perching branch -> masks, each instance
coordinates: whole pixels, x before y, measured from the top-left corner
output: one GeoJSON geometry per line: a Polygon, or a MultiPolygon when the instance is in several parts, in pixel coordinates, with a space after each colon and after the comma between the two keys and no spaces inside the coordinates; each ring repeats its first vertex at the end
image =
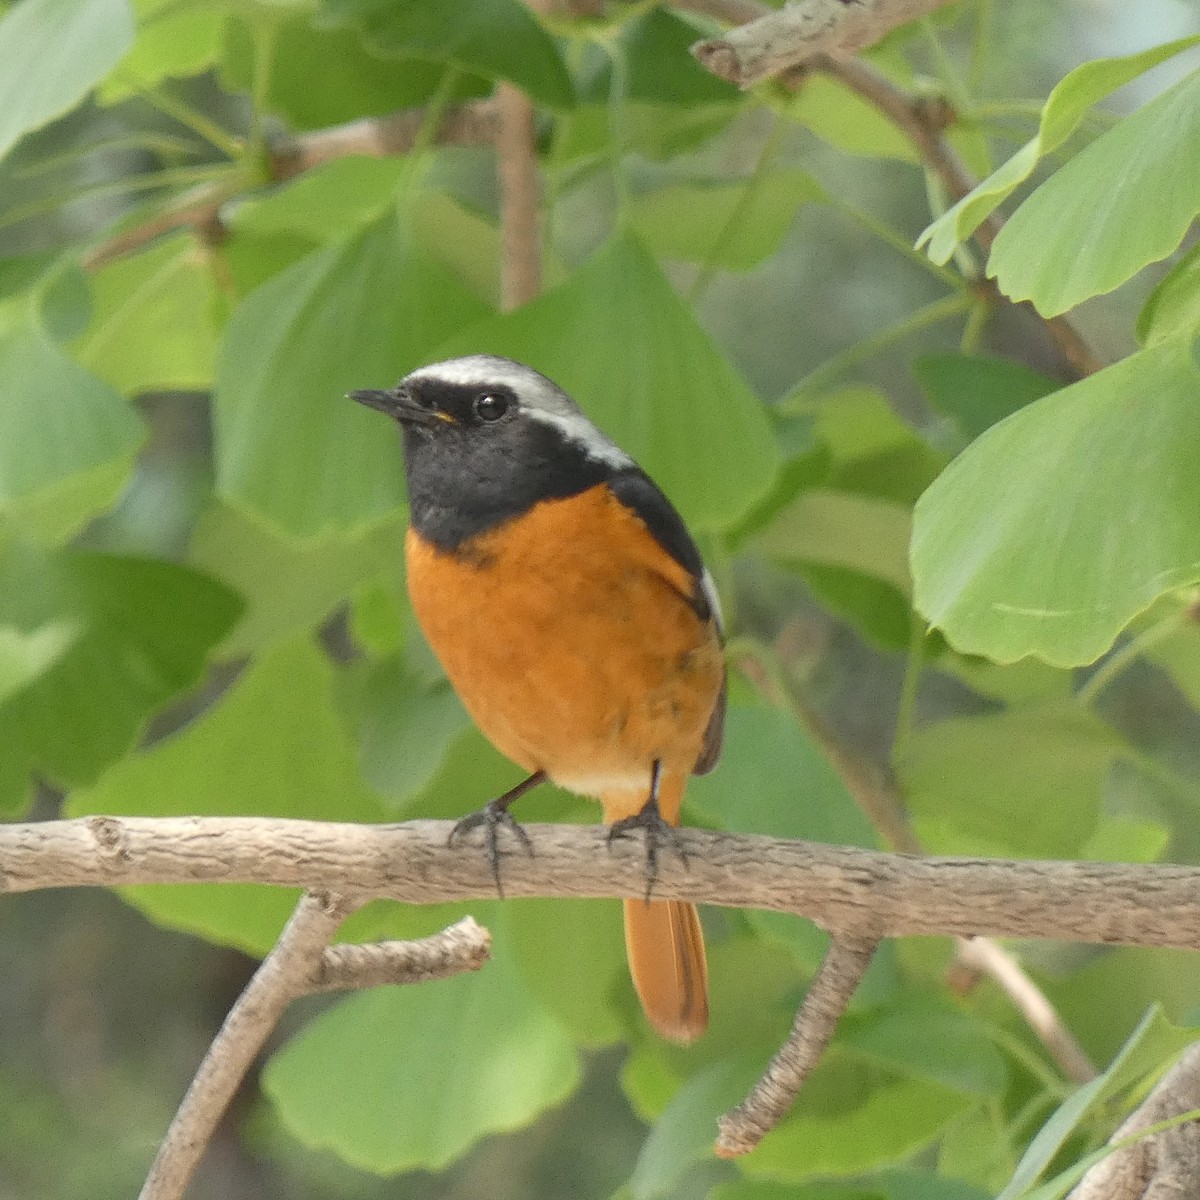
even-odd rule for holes
{"type": "MultiPolygon", "coordinates": [[[[678,835],[688,863],[670,855],[660,862],[654,891],[659,898],[787,912],[807,917],[831,933],[836,948],[797,1018],[793,1039],[747,1104],[725,1147],[730,1153],[761,1134],[789,1087],[798,1087],[837,1018],[835,999],[854,991],[853,966],[883,937],[917,935],[999,936],[1200,949],[1200,868],[1185,866],[919,857],[766,837],[684,829],[678,835]]],[[[334,967],[321,968],[327,943],[350,907],[376,897],[423,904],[494,897],[495,885],[487,855],[448,845],[450,822],[425,820],[382,826],[261,818],[92,818],[0,826],[0,895],[57,887],[214,882],[302,886],[311,892],[232,1012],[187,1095],[142,1200],[174,1200],[247,1066],[291,997],[334,982],[377,981],[377,974],[333,956],[334,967]],[[317,899],[334,891],[354,902],[317,899]]],[[[534,854],[507,853],[503,867],[506,894],[515,897],[641,897],[645,890],[643,847],[609,840],[602,826],[525,825],[534,854]]],[[[478,951],[462,960],[463,970],[479,964],[478,951]]]]}
{"type": "Polygon", "coordinates": [[[479,968],[490,954],[490,935],[468,917],[436,935],[410,942],[328,946],[330,940],[357,903],[335,895],[309,892],[303,896],[271,953],[265,958],[228,1015],[195,1076],[162,1143],[140,1195],[140,1200],[179,1200],[238,1087],[289,1004],[301,995],[314,992],[427,981],[479,968]]]}
{"type": "Polygon", "coordinates": [[[744,87],[812,61],[816,56],[849,57],[881,40],[889,31],[945,4],[948,0],[832,0],[792,0],[783,9],[767,11],[745,24],[739,24],[721,37],[700,42],[692,47],[692,53],[712,74],[744,87]]]}
{"type": "MultiPolygon", "coordinates": [[[[1099,943],[1200,949],[1200,868],[1182,865],[1036,861],[912,856],[761,836],[683,829],[678,834],[689,865],[669,856],[660,861],[654,896],[723,906],[788,912],[809,918],[831,933],[864,937],[988,935],[1099,943]]],[[[421,904],[495,897],[495,884],[485,855],[447,845],[450,822],[421,819],[394,825],[366,825],[266,818],[123,818],[97,817],[0,826],[0,895],[59,887],[211,882],[261,883],[421,904]]],[[[609,843],[602,826],[528,824],[534,856],[515,851],[503,856],[505,895],[516,897],[638,898],[645,893],[644,854],[639,843],[609,843]]]]}
{"type": "Polygon", "coordinates": [[[719,1134],[715,1149],[718,1157],[731,1158],[750,1152],[787,1114],[803,1085],[831,1041],[839,1021],[870,964],[877,943],[875,939],[835,936],[796,1016],[790,1035],[743,1103],[718,1119],[719,1134]]]}
{"type": "MultiPolygon", "coordinates": [[[[1121,1147],[1094,1165],[1071,1192],[1067,1200],[1190,1200],[1200,1193],[1200,1122],[1189,1120],[1121,1147]]],[[[1200,1108],[1200,1043],[1192,1044],[1112,1137],[1109,1144],[1121,1142],[1159,1123],[1200,1108]]]]}

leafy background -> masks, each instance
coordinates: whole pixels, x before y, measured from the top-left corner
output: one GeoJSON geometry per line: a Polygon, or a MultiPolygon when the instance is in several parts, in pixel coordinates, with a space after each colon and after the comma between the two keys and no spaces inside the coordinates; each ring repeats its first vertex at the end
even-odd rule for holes
{"type": "MultiPolygon", "coordinates": [[[[443,354],[485,349],[525,358],[558,378],[673,496],[701,540],[731,618],[735,668],[726,757],[688,793],[694,822],[869,846],[883,843],[812,735],[816,721],[853,757],[891,769],[917,836],[930,852],[1200,862],[1200,697],[1198,413],[1200,77],[1195,8],[1170,0],[1141,5],[962,2],[895,33],[866,57],[905,89],[945,95],[958,114],[947,135],[982,183],[950,207],[895,128],[829,76],[742,93],[702,72],[685,50],[714,26],[665,4],[613,5],[540,23],[515,0],[458,3],[24,0],[0,8],[0,813],[9,820],[89,813],[257,813],[371,821],[460,814],[512,783],[515,773],[472,730],[410,620],[400,567],[403,501],[397,443],[377,417],[341,399],[443,354]],[[546,295],[502,316],[494,154],[485,147],[433,146],[394,159],[339,158],[279,185],[270,147],[346,121],[484,97],[502,79],[534,99],[546,196],[546,295]],[[1108,367],[1076,380],[1031,312],[988,298],[971,277],[985,267],[1004,295],[1073,320],[1108,367]],[[174,209],[218,199],[222,224],[124,241],[174,209]],[[988,257],[964,242],[997,205],[1012,215],[988,257]]],[[[713,1029],[687,1052],[647,1035],[625,974],[615,905],[533,902],[471,906],[495,933],[496,960],[479,976],[298,1005],[227,1119],[191,1193],[197,1197],[576,1196],[734,1200],[1011,1200],[1101,1142],[1143,1084],[1192,1038],[1200,994],[1192,955],[1035,944],[1013,947],[1106,1074],[1075,1090],[992,984],[948,974],[952,947],[931,939],[884,946],[827,1056],[784,1125],[737,1167],[710,1158],[714,1116],[738,1097],[778,1043],[822,951],[822,936],[800,922],[757,913],[710,912],[713,1029]]],[[[132,1195],[205,1044],[295,898],[261,889],[200,887],[18,897],[0,909],[0,1198],[132,1195]]],[[[373,905],[349,922],[344,937],[413,936],[441,927],[460,911],[373,905]]],[[[547,791],[522,803],[528,819],[594,820],[587,804],[547,791]]]]}

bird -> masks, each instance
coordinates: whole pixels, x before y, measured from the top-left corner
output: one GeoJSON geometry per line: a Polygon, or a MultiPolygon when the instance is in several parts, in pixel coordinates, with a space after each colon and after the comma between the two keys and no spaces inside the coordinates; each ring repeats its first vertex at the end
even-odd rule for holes
{"type": "Polygon", "coordinates": [[[600,802],[610,838],[645,835],[648,886],[645,897],[624,900],[625,939],[632,980],[650,1025],[667,1039],[688,1044],[704,1031],[708,1018],[706,950],[697,911],[691,903],[650,898],[660,844],[682,851],[676,832],[687,778],[713,770],[721,751],[726,713],[726,678],[721,611],[716,589],[682,517],[654,481],[552,380],[527,365],[494,355],[476,354],[420,366],[391,389],[351,391],[351,398],[388,415],[400,425],[409,508],[405,547],[408,588],[417,623],[474,723],[498,750],[528,773],[523,782],[458,823],[450,840],[483,824],[499,888],[498,830],[508,826],[531,852],[529,838],[507,810],[518,797],[544,780],[600,802]]]}

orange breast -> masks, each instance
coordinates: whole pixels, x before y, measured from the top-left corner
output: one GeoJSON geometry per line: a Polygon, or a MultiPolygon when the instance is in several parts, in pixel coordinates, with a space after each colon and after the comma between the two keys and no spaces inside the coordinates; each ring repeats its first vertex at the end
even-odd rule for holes
{"type": "Polygon", "coordinates": [[[570,498],[540,502],[523,516],[473,540],[463,553],[440,552],[410,529],[406,544],[409,588],[416,616],[463,702],[482,731],[500,751],[531,772],[540,769],[561,785],[584,794],[639,792],[644,799],[654,761],[662,761],[664,772],[686,776],[696,761],[724,674],[715,625],[701,620],[689,601],[693,585],[689,572],[664,551],[640,520],[602,484],[570,498]]]}

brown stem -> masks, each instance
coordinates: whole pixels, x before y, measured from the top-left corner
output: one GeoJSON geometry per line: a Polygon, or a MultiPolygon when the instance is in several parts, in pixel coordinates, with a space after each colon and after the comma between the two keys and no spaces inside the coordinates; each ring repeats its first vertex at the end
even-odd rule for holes
{"type": "Polygon", "coordinates": [[[869,965],[878,941],[868,938],[834,938],[796,1016],[790,1034],[744,1102],[717,1120],[719,1132],[715,1150],[718,1157],[733,1158],[749,1152],[783,1119],[831,1040],[841,1016],[869,965]]]}

